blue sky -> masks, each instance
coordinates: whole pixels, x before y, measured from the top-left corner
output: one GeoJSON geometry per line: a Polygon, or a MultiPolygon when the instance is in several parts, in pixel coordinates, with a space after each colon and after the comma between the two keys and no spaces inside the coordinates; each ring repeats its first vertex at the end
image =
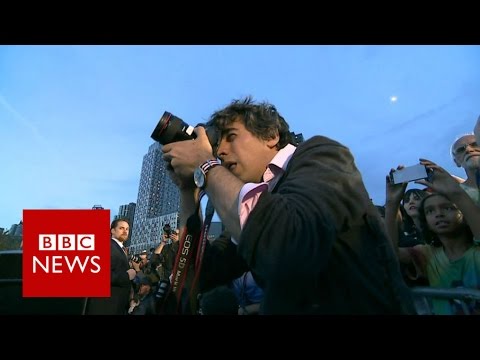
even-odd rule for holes
{"type": "Polygon", "coordinates": [[[456,136],[471,131],[480,112],[480,46],[203,46],[0,46],[0,121],[2,136],[0,143],[1,184],[0,189],[0,227],[8,227],[22,219],[22,209],[90,208],[95,204],[101,204],[115,215],[120,205],[136,201],[143,156],[152,142],[150,134],[165,110],[171,112],[193,125],[206,120],[212,112],[228,104],[232,99],[251,94],[255,99],[271,101],[288,121],[292,131],[303,133],[305,138],[318,134],[333,138],[351,149],[371,197],[375,203],[383,204],[385,196],[385,174],[398,164],[413,165],[422,157],[435,161],[453,174],[464,177],[464,171],[455,166],[449,154],[449,148],[456,136]]]}

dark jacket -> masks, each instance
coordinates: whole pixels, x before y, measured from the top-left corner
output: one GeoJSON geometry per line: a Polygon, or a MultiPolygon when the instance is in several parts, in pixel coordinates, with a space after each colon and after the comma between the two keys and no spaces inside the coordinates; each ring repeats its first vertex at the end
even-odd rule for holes
{"type": "Polygon", "coordinates": [[[246,261],[264,291],[263,314],[397,314],[412,310],[409,293],[401,277],[398,261],[388,240],[378,212],[369,197],[349,149],[335,141],[321,136],[317,136],[299,145],[292,157],[285,173],[273,191],[263,193],[248,219],[242,231],[238,252],[246,261]]]}
{"type": "Polygon", "coordinates": [[[205,292],[219,286],[228,285],[235,279],[239,277],[248,270],[245,260],[240,255],[239,257],[237,246],[231,241],[231,237],[229,231],[224,231],[211,244],[207,242],[207,244],[204,255],[200,281],[200,291],[205,292]]]}
{"type": "Polygon", "coordinates": [[[150,265],[151,269],[157,271],[159,278],[164,281],[168,280],[173,270],[174,265],[179,246],[180,241],[177,241],[164,245],[160,254],[153,254],[150,260],[150,265]],[[156,270],[159,265],[162,267],[156,270]]]}
{"type": "Polygon", "coordinates": [[[111,296],[107,298],[92,298],[88,299],[86,314],[89,315],[123,315],[127,313],[130,298],[131,284],[127,271],[130,267],[126,255],[119,245],[111,238],[111,296]]]}

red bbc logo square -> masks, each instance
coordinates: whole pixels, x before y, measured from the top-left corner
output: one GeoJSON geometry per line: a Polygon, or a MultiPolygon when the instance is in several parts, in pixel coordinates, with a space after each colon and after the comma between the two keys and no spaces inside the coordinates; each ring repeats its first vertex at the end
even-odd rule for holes
{"type": "Polygon", "coordinates": [[[22,260],[23,282],[23,297],[110,297],[110,210],[23,210],[23,256],[22,260]]]}

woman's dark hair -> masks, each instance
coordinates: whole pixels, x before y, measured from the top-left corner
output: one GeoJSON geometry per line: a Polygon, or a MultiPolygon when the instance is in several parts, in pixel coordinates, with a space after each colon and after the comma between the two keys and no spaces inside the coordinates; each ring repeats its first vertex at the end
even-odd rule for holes
{"type": "Polygon", "coordinates": [[[404,204],[408,202],[412,194],[417,196],[420,200],[424,199],[428,194],[427,192],[421,189],[409,189],[404,193],[401,204],[400,209],[402,217],[402,231],[409,234],[413,233],[417,230],[419,231],[422,229],[416,229],[413,219],[408,215],[404,208],[404,204]]]}
{"type": "Polygon", "coordinates": [[[420,199],[421,200],[427,196],[428,194],[427,192],[422,189],[414,188],[416,189],[410,189],[405,192],[402,199],[402,205],[409,201],[411,194],[417,195],[420,199]]]}
{"type": "Polygon", "coordinates": [[[279,137],[279,141],[276,147],[278,150],[293,142],[293,138],[289,130],[289,126],[283,117],[277,111],[274,105],[265,102],[255,103],[251,96],[247,96],[246,98],[232,101],[228,106],[212,114],[206,126],[213,126],[217,128],[222,136],[230,124],[237,120],[242,121],[246,129],[259,139],[268,140],[273,139],[278,133],[279,137]]]}
{"type": "MultiPolygon", "coordinates": [[[[441,196],[450,201],[447,197],[442,194],[438,193],[431,193],[422,199],[418,210],[419,212],[419,217],[422,227],[422,232],[425,243],[437,247],[443,246],[439,239],[437,235],[429,229],[426,218],[425,213],[425,204],[426,200],[431,198],[434,196],[441,196]]],[[[474,236],[471,229],[468,225],[465,220],[463,220],[464,226],[468,236],[473,241],[474,236]]]]}

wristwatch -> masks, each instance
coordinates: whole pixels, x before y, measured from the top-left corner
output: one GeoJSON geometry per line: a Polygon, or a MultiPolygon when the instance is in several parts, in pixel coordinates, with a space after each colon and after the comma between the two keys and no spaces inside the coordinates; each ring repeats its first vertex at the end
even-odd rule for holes
{"type": "Polygon", "coordinates": [[[197,187],[203,190],[206,185],[206,176],[209,171],[213,168],[222,164],[221,163],[218,159],[213,159],[215,160],[210,159],[205,162],[194,170],[194,182],[197,187]]]}

